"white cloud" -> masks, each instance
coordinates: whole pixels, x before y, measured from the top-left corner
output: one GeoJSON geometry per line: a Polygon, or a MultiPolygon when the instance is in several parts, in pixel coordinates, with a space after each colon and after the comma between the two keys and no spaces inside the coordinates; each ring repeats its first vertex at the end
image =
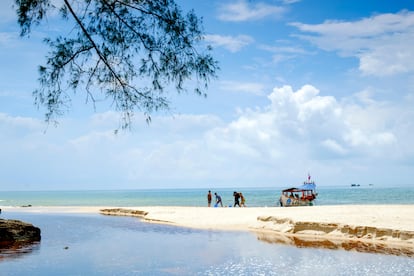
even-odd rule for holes
{"type": "Polygon", "coordinates": [[[115,135],[113,131],[109,130],[105,131],[93,131],[84,135],[69,140],[68,143],[72,145],[75,149],[77,149],[86,153],[90,151],[92,149],[103,145],[107,143],[113,143],[118,138],[120,138],[115,135]]]}
{"type": "Polygon", "coordinates": [[[336,141],[331,139],[327,139],[321,142],[323,146],[327,148],[329,150],[335,153],[335,154],[346,155],[348,151],[341,145],[336,141]]]}
{"type": "Polygon", "coordinates": [[[257,20],[262,19],[266,17],[279,17],[285,12],[285,8],[279,6],[271,5],[261,2],[254,4],[250,4],[244,0],[240,0],[234,3],[222,5],[219,10],[219,19],[225,21],[232,21],[236,22],[257,20]]]}
{"type": "Polygon", "coordinates": [[[3,128],[3,133],[6,131],[11,131],[20,129],[29,131],[32,130],[39,130],[41,129],[43,125],[41,121],[28,117],[24,117],[20,116],[14,117],[4,113],[0,113],[0,126],[2,130],[3,128]]]}
{"type": "Polygon", "coordinates": [[[284,86],[280,88],[275,88],[273,92],[269,96],[273,108],[279,112],[283,109],[283,114],[291,119],[304,123],[315,118],[326,118],[331,119],[341,115],[341,109],[334,98],[331,96],[323,96],[325,97],[318,96],[319,92],[316,88],[310,85],[305,85],[296,92],[293,91],[291,86],[284,86]]]}
{"type": "Polygon", "coordinates": [[[88,181],[101,188],[117,183],[124,188],[156,186],[170,187],[207,186],[213,183],[215,187],[227,187],[231,185],[272,185],[274,179],[297,179],[299,174],[310,170],[313,175],[325,175],[335,179],[340,171],[367,170],[369,175],[381,164],[394,167],[414,161],[414,149],[412,145],[414,130],[412,102],[401,104],[375,101],[374,93],[360,92],[348,99],[338,99],[331,96],[324,96],[317,88],[308,84],[295,90],[289,85],[274,88],[268,96],[269,104],[255,109],[240,109],[235,119],[227,123],[215,115],[195,115],[187,114],[171,117],[156,116],[150,125],[138,123],[131,132],[121,132],[113,134],[113,120],[116,116],[112,112],[93,115],[87,124],[74,121],[64,122],[56,129],[50,129],[45,135],[40,131],[42,123],[33,119],[0,114],[0,128],[2,132],[0,148],[3,157],[8,161],[0,170],[4,174],[21,166],[39,175],[38,181],[58,182],[62,181],[62,174],[66,174],[65,181],[79,182],[88,181]]]}
{"type": "MultiPolygon", "coordinates": [[[[410,122],[413,111],[407,113],[407,107],[395,107],[390,104],[379,102],[373,100],[356,103],[347,100],[339,101],[331,96],[321,96],[320,91],[311,85],[305,85],[296,91],[290,86],[276,87],[269,96],[270,104],[262,109],[241,111],[239,118],[224,128],[216,129],[211,132],[209,137],[218,144],[235,154],[257,160],[265,160],[278,162],[282,159],[287,162],[291,156],[301,156],[305,159],[311,158],[308,154],[312,153],[312,158],[324,160],[328,155],[329,159],[342,158],[346,156],[350,158],[357,156],[392,158],[401,158],[401,148],[407,149],[406,158],[411,157],[414,152],[409,142],[414,132],[406,133],[406,124],[410,122]],[[319,146],[324,147],[324,151],[313,150],[319,146]]],[[[355,97],[359,97],[358,93],[355,97]]]]}
{"type": "Polygon", "coordinates": [[[302,55],[310,54],[310,53],[301,47],[300,47],[296,45],[282,45],[278,46],[272,45],[273,46],[267,45],[260,45],[259,48],[266,51],[273,53],[272,59],[274,63],[277,63],[288,60],[295,59],[297,56],[302,55]]]}
{"type": "Polygon", "coordinates": [[[264,91],[265,88],[263,84],[259,83],[249,82],[245,82],[227,81],[224,81],[220,82],[220,88],[226,91],[247,93],[257,95],[263,95],[264,91]]]}
{"type": "Polygon", "coordinates": [[[19,37],[18,33],[14,32],[0,32],[0,45],[3,49],[8,51],[18,46],[22,45],[22,41],[19,38],[19,37]]]}
{"type": "Polygon", "coordinates": [[[315,24],[291,23],[291,25],[296,27],[303,32],[312,33],[312,35],[300,35],[299,37],[310,41],[320,48],[327,51],[337,51],[343,56],[359,58],[360,63],[359,68],[364,74],[368,75],[385,76],[409,72],[414,73],[414,63],[410,61],[414,60],[414,51],[412,46],[414,42],[414,12],[404,11],[394,14],[381,14],[355,21],[326,21],[321,24],[315,24]]]}
{"type": "Polygon", "coordinates": [[[363,130],[359,129],[350,129],[350,132],[344,136],[345,140],[346,141],[352,146],[366,146],[371,147],[375,146],[380,146],[394,143],[396,140],[396,138],[394,134],[389,132],[371,133],[364,132],[363,130]]]}
{"type": "Polygon", "coordinates": [[[308,52],[302,48],[297,46],[298,45],[292,46],[273,46],[263,45],[258,48],[260,48],[267,51],[275,53],[280,53],[299,54],[305,54],[308,52]]]}
{"type": "Polygon", "coordinates": [[[302,1],[300,0],[283,0],[283,3],[288,5],[291,4],[296,3],[302,1]]]}
{"type": "Polygon", "coordinates": [[[205,35],[205,40],[210,43],[214,46],[223,47],[230,51],[231,52],[238,52],[244,47],[254,42],[254,40],[252,37],[245,35],[232,36],[214,35],[205,35]]]}

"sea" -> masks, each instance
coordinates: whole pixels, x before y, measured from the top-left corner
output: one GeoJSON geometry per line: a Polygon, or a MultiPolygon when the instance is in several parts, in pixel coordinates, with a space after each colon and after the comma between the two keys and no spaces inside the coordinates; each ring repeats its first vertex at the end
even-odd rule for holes
{"type": "MultiPolygon", "coordinates": [[[[90,190],[68,191],[0,191],[0,206],[120,206],[206,206],[208,188],[202,189],[198,188],[196,189],[154,189],[132,190],[90,190]]],[[[314,203],[316,205],[336,205],[359,204],[414,204],[414,184],[413,186],[391,187],[377,187],[371,186],[347,187],[343,186],[331,187],[318,187],[316,191],[318,196],[314,203]]],[[[274,207],[278,206],[282,187],[276,188],[229,188],[211,189],[213,195],[216,191],[222,198],[224,205],[229,206],[233,204],[233,191],[242,192],[246,200],[246,205],[253,207],[274,207]]]]}
{"type": "MultiPolygon", "coordinates": [[[[42,240],[38,243],[0,249],[0,275],[316,275],[414,275],[414,256],[391,252],[372,252],[355,248],[336,249],[330,246],[279,243],[264,239],[253,232],[200,230],[164,225],[146,223],[132,217],[116,217],[97,214],[66,214],[3,211],[0,218],[24,220],[40,228],[42,232],[42,240]]],[[[28,208],[35,206],[111,206],[115,207],[142,206],[207,206],[207,189],[148,189],[143,190],[67,191],[0,191],[0,208],[7,206],[18,206],[28,208]]],[[[414,204],[414,187],[384,187],[366,186],[364,187],[321,187],[317,189],[318,197],[314,205],[383,204],[414,204]]],[[[247,207],[277,207],[281,188],[222,188],[211,190],[221,195],[226,206],[231,206],[233,199],[233,191],[243,192],[247,207]]]]}

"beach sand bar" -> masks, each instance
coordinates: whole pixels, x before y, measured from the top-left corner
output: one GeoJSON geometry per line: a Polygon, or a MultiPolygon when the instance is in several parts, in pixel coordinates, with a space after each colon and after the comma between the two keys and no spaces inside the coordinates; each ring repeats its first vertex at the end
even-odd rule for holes
{"type": "Polygon", "coordinates": [[[375,252],[399,255],[414,256],[414,205],[339,205],[332,206],[293,207],[287,208],[274,207],[268,208],[224,208],[156,206],[152,207],[143,207],[112,209],[101,210],[101,214],[112,215],[129,215],[141,217],[146,222],[166,224],[200,229],[223,230],[238,230],[255,232],[260,240],[267,242],[285,243],[303,247],[307,246],[332,248],[353,249],[366,252],[375,252]]]}

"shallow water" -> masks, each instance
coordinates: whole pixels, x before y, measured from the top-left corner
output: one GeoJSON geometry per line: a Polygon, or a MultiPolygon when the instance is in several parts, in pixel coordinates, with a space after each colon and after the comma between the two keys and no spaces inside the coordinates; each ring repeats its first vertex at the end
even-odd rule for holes
{"type": "Polygon", "coordinates": [[[252,233],[196,230],[178,227],[144,223],[135,218],[105,216],[94,214],[63,214],[3,213],[0,217],[18,219],[31,222],[42,229],[42,241],[23,253],[10,255],[4,252],[0,254],[0,275],[7,275],[311,275],[317,273],[317,275],[413,275],[414,258],[379,254],[362,253],[353,251],[335,250],[316,248],[300,248],[293,246],[264,242],[252,233]]]}

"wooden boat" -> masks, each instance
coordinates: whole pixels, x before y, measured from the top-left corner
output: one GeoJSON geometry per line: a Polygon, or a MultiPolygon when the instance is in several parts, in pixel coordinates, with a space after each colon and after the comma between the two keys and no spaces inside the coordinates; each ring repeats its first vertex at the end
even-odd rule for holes
{"type": "Polygon", "coordinates": [[[311,181],[311,177],[312,176],[308,175],[308,179],[303,184],[303,185],[297,188],[296,187],[290,188],[283,190],[279,200],[280,206],[286,207],[297,206],[312,206],[314,201],[317,196],[316,189],[316,185],[314,181],[311,181]]]}

